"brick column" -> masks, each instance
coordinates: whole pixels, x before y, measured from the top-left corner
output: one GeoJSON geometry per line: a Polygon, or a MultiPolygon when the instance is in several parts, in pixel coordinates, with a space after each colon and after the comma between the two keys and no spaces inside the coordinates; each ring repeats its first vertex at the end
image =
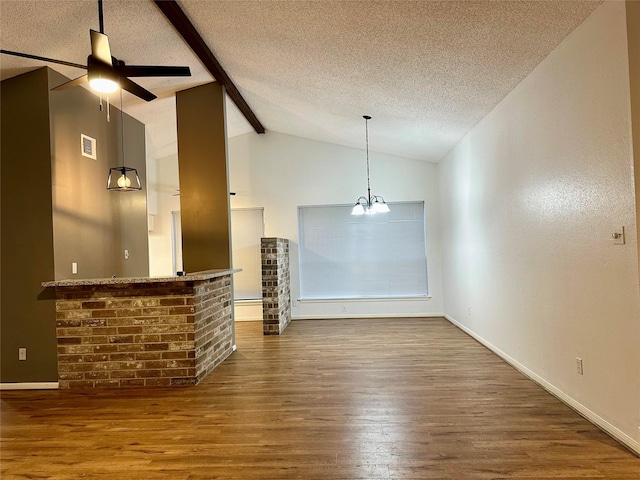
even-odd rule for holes
{"type": "Polygon", "coordinates": [[[290,279],[289,258],[289,240],[280,238],[261,238],[262,285],[263,309],[263,335],[280,335],[290,323],[291,319],[290,279]]]}

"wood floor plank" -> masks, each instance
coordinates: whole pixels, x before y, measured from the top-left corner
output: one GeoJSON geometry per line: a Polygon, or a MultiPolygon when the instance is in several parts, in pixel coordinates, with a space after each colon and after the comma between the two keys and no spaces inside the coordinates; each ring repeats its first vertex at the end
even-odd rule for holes
{"type": "Polygon", "coordinates": [[[293,321],[283,336],[263,336],[261,322],[237,323],[237,351],[197,387],[69,391],[3,391],[1,395],[0,473],[3,479],[163,479],[186,480],[217,479],[506,479],[511,478],[640,480],[640,460],[587,421],[443,319],[365,319],[355,320],[293,321]]]}

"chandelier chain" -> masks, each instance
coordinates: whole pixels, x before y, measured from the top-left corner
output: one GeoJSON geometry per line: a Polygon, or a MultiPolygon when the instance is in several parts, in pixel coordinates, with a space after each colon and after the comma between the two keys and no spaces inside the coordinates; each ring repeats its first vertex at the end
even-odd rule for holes
{"type": "Polygon", "coordinates": [[[368,196],[367,200],[370,207],[371,204],[371,200],[370,177],[370,173],[369,154],[369,150],[368,127],[368,120],[369,120],[368,116],[364,116],[365,120],[366,142],[366,153],[367,175],[367,184],[368,196]]]}

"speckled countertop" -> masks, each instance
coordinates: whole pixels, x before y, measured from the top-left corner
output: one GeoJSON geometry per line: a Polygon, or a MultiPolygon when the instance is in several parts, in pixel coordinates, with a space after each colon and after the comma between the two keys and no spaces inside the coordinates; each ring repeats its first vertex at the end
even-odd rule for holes
{"type": "Polygon", "coordinates": [[[181,282],[200,281],[211,279],[240,272],[242,269],[217,269],[200,272],[196,272],[182,276],[162,277],[122,277],[108,278],[86,279],[67,279],[63,280],[42,282],[42,287],[63,287],[86,286],[108,285],[127,284],[154,283],[181,282]]]}

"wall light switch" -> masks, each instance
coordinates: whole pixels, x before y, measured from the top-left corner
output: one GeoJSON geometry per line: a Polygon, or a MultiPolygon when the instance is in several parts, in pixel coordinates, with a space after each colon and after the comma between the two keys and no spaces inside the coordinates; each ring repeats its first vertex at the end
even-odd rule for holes
{"type": "Polygon", "coordinates": [[[126,249],[124,251],[124,260],[129,259],[129,251],[130,250],[126,249]]]}
{"type": "Polygon", "coordinates": [[[77,274],[78,272],[78,267],[77,262],[72,262],[72,274],[77,274]]]}
{"type": "Polygon", "coordinates": [[[18,359],[20,361],[26,361],[27,359],[27,349],[25,348],[19,348],[19,352],[18,359]]]}

